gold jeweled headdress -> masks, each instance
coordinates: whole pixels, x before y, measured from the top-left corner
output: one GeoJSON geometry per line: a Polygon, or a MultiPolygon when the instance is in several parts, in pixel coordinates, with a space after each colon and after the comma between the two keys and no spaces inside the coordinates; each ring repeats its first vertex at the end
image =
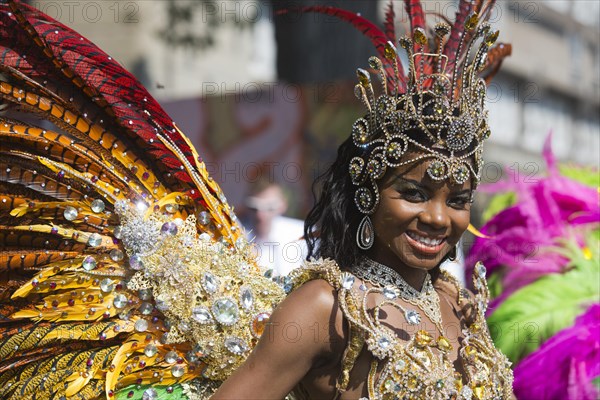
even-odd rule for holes
{"type": "Polygon", "coordinates": [[[339,17],[355,25],[371,38],[382,57],[371,57],[368,64],[380,77],[385,92],[376,98],[369,72],[363,69],[356,70],[359,81],[354,92],[367,108],[368,113],[353,124],[352,137],[354,144],[362,149],[364,153],[350,160],[349,170],[352,183],[358,187],[355,193],[356,206],[364,214],[372,214],[377,207],[379,196],[376,181],[384,175],[388,167],[396,167],[431,158],[427,171],[431,179],[438,181],[449,179],[455,183],[461,184],[471,179],[478,184],[482,165],[482,144],[490,134],[485,106],[486,83],[497,70],[502,59],[510,53],[510,45],[501,44],[492,48],[498,36],[498,31],[492,31],[486,20],[494,2],[461,2],[454,26],[440,22],[433,27],[432,41],[427,38],[424,15],[419,1],[406,1],[406,7],[410,17],[412,36],[404,36],[398,41],[408,54],[408,74],[405,74],[394,44],[395,40],[393,6],[389,8],[386,17],[386,31],[382,32],[373,24],[361,17],[330,7],[313,7],[304,10],[325,13],[339,17]],[[435,51],[430,51],[430,43],[436,47],[435,51]]]}

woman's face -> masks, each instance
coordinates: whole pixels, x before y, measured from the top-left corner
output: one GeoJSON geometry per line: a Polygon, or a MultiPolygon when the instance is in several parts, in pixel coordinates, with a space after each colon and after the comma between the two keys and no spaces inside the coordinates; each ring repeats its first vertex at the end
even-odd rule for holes
{"type": "Polygon", "coordinates": [[[426,172],[429,161],[400,167],[388,172],[380,184],[380,202],[375,212],[371,217],[375,232],[375,241],[369,255],[377,261],[399,270],[407,267],[422,270],[430,270],[436,267],[444,257],[458,242],[461,236],[468,226],[470,219],[471,182],[467,182],[461,185],[453,184],[447,181],[438,182],[432,180],[426,172]]]}

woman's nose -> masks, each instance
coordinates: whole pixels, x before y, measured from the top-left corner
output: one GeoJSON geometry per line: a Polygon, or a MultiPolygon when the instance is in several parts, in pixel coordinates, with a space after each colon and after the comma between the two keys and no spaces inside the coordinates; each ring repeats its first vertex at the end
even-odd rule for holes
{"type": "Polygon", "coordinates": [[[429,226],[434,229],[439,230],[447,228],[450,224],[450,219],[447,208],[445,202],[432,199],[426,203],[424,210],[420,213],[419,218],[421,222],[429,226]]]}

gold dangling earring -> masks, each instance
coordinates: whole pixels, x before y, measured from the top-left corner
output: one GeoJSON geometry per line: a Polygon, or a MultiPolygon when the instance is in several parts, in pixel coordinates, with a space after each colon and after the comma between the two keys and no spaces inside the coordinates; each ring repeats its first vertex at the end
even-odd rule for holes
{"type": "Polygon", "coordinates": [[[358,247],[362,250],[367,250],[371,248],[374,242],[374,228],[370,219],[368,215],[366,215],[361,221],[358,227],[356,237],[356,242],[358,247]]]}

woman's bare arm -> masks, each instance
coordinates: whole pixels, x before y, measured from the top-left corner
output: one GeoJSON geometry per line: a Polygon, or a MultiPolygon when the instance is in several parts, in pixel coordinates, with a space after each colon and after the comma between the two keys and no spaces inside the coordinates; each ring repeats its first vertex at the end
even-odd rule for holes
{"type": "Polygon", "coordinates": [[[211,399],[216,400],[271,399],[283,399],[293,388],[315,365],[323,363],[323,358],[331,355],[331,337],[320,337],[314,334],[316,329],[320,332],[335,332],[342,334],[342,322],[341,313],[336,312],[337,304],[334,291],[328,283],[322,280],[309,281],[292,293],[276,308],[262,337],[244,364],[225,382],[211,399]],[[322,329],[333,323],[336,329],[322,329]]]}

